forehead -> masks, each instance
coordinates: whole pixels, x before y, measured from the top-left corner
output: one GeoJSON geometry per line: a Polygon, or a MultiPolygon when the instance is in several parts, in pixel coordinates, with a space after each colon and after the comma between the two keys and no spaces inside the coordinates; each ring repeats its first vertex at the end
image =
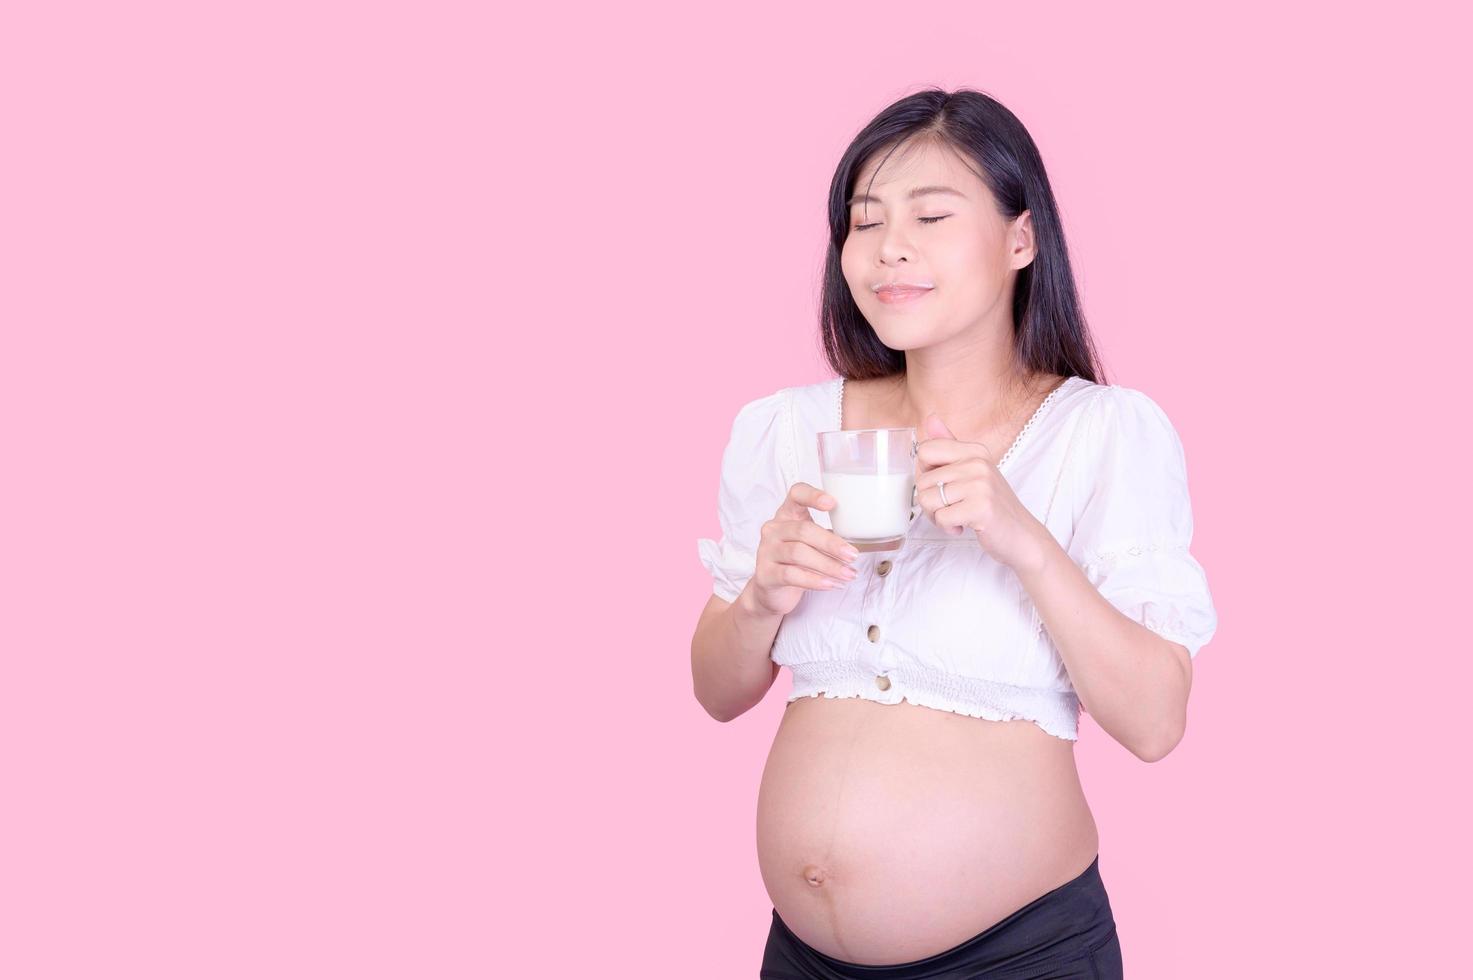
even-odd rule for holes
{"type": "Polygon", "coordinates": [[[954,188],[974,200],[978,199],[986,188],[951,146],[930,141],[905,143],[887,154],[880,151],[864,162],[856,174],[851,198],[861,198],[867,195],[880,199],[902,198],[914,187],[939,185],[954,188]]]}

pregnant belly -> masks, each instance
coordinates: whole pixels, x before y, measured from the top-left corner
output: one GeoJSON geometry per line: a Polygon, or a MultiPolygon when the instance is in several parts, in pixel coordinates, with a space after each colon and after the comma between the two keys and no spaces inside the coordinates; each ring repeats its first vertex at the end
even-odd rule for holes
{"type": "Polygon", "coordinates": [[[1080,786],[1071,743],[1047,734],[1030,721],[995,722],[900,702],[896,705],[821,696],[789,702],[769,754],[759,790],[757,838],[761,874],[775,909],[796,935],[821,952],[851,962],[880,966],[923,958],[957,945],[1085,870],[1098,852],[1098,833],[1080,786]]]}

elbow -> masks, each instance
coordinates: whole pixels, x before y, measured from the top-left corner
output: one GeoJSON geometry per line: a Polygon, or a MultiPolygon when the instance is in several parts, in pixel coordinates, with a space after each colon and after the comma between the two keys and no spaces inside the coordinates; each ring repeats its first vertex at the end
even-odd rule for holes
{"type": "Polygon", "coordinates": [[[693,648],[693,664],[692,691],[694,699],[709,716],[719,722],[728,722],[735,716],[724,709],[717,698],[708,695],[710,683],[704,683],[700,672],[695,669],[696,661],[693,648]]]}
{"type": "Polygon", "coordinates": [[[695,696],[696,700],[710,717],[719,722],[726,723],[738,716],[720,710],[714,707],[701,698],[699,691],[695,691],[695,696]]]}
{"type": "Polygon", "coordinates": [[[1132,752],[1143,761],[1149,763],[1157,762],[1169,755],[1180,743],[1184,735],[1184,723],[1172,725],[1152,739],[1132,747],[1132,752]]]}
{"type": "Polygon", "coordinates": [[[1151,763],[1157,762],[1164,758],[1170,751],[1172,746],[1153,745],[1134,748],[1132,753],[1144,762],[1151,763]]]}
{"type": "Polygon", "coordinates": [[[1187,648],[1174,642],[1172,646],[1177,659],[1182,665],[1180,685],[1163,716],[1159,719],[1154,731],[1150,736],[1141,740],[1140,744],[1131,749],[1136,756],[1146,762],[1157,762],[1169,755],[1180,743],[1184,736],[1187,717],[1187,706],[1191,684],[1191,661],[1187,648]]]}
{"type": "Polygon", "coordinates": [[[729,700],[721,697],[721,692],[714,688],[709,678],[703,678],[699,671],[693,671],[693,697],[706,713],[710,717],[719,722],[725,723],[733,720],[745,712],[746,708],[736,709],[729,700]]]}
{"type": "Polygon", "coordinates": [[[727,698],[712,697],[702,698],[698,690],[696,694],[696,699],[711,718],[722,723],[730,722],[745,714],[762,701],[765,689],[758,692],[752,697],[738,701],[727,698]]]}
{"type": "Polygon", "coordinates": [[[744,700],[734,701],[729,698],[723,700],[717,697],[703,698],[698,689],[695,694],[696,699],[709,716],[718,722],[727,723],[739,718],[760,703],[765,693],[765,687],[762,691],[756,692],[755,697],[750,697],[744,700]]]}

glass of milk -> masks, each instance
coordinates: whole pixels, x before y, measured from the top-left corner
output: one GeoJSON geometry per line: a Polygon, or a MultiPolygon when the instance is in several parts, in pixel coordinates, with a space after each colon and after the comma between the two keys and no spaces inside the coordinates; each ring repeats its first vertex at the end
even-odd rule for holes
{"type": "Polygon", "coordinates": [[[900,549],[914,515],[916,432],[915,428],[837,430],[818,433],[818,451],[822,489],[836,499],[836,505],[828,512],[834,532],[861,551],[886,551],[900,549]]]}

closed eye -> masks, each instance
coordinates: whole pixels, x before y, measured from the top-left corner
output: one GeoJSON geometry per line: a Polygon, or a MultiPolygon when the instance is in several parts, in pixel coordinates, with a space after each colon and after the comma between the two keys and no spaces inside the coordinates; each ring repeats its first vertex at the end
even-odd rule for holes
{"type": "MultiPolygon", "coordinates": [[[[917,220],[925,224],[932,224],[951,216],[952,215],[941,215],[943,216],[923,217],[919,217],[917,220]]],[[[856,231],[864,230],[876,226],[879,222],[866,224],[856,225],[854,229],[856,231]]]]}

